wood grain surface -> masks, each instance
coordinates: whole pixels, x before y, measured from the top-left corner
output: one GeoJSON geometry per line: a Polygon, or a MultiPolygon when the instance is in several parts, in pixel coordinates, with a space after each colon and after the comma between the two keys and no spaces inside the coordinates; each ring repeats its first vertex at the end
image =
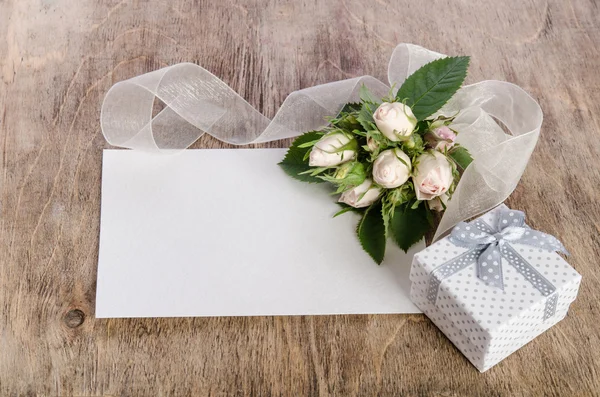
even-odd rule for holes
{"type": "MultiPolygon", "coordinates": [[[[232,1],[0,0],[0,305],[0,396],[164,396],[168,395],[345,396],[577,396],[600,395],[600,237],[600,5],[594,0],[427,1],[364,0],[232,1]],[[526,211],[531,225],[558,236],[572,253],[570,263],[584,276],[579,296],[566,319],[486,373],[480,375],[424,315],[356,315],[346,316],[95,320],[94,307],[100,212],[101,152],[107,146],[99,127],[100,102],[114,82],[182,61],[196,62],[220,77],[266,115],[272,117],[288,93],[299,88],[365,74],[385,80],[388,58],[397,42],[413,42],[444,53],[472,55],[468,84],[485,79],[506,80],[520,85],[539,101],[545,114],[541,138],[521,182],[507,204],[526,211]]],[[[207,135],[193,147],[225,147],[207,135]]]]}

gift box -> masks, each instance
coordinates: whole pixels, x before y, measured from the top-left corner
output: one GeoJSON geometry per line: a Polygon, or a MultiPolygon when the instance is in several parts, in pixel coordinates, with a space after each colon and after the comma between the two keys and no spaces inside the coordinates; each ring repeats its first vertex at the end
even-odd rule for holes
{"type": "Polygon", "coordinates": [[[480,371],[484,372],[511,354],[565,317],[569,307],[577,295],[581,277],[557,252],[567,253],[561,243],[553,236],[533,230],[525,224],[523,213],[502,205],[469,223],[462,222],[454,228],[449,236],[438,241],[415,255],[411,269],[411,299],[480,371]]]}

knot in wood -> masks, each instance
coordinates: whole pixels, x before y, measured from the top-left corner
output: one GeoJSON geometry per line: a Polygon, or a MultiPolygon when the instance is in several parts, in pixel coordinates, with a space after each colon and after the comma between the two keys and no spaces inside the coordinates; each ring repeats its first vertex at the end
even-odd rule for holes
{"type": "Polygon", "coordinates": [[[68,311],[64,317],[64,321],[68,328],[76,328],[83,324],[84,321],[86,316],[84,312],[78,309],[76,309],[68,311]]]}

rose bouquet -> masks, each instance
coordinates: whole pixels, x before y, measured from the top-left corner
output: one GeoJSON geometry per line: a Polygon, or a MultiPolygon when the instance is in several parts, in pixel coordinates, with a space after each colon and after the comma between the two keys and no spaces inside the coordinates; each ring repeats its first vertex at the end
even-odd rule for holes
{"type": "Polygon", "coordinates": [[[295,139],[280,166],[291,176],[301,181],[313,183],[328,182],[335,187],[334,194],[340,194],[339,203],[343,208],[334,216],[350,211],[360,212],[362,217],[358,224],[357,233],[363,249],[379,264],[383,261],[387,239],[391,237],[405,252],[435,226],[432,211],[444,211],[464,170],[473,161],[467,150],[456,142],[458,132],[452,127],[456,114],[448,116],[437,113],[461,86],[466,76],[469,57],[449,57],[436,60],[423,66],[408,77],[394,95],[392,90],[387,98],[377,98],[363,85],[360,90],[360,102],[347,104],[336,117],[328,120],[328,125],[320,130],[307,132],[295,139]]]}

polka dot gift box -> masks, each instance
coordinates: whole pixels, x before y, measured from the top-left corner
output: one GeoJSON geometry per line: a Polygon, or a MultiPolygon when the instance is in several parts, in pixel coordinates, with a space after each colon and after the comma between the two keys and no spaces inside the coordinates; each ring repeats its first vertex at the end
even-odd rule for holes
{"type": "Polygon", "coordinates": [[[502,205],[469,223],[462,222],[455,227],[449,236],[438,241],[414,256],[411,271],[411,299],[482,373],[486,371],[565,317],[572,301],[576,298],[581,277],[558,253],[568,254],[556,237],[529,228],[525,223],[525,214],[502,205]]]}

